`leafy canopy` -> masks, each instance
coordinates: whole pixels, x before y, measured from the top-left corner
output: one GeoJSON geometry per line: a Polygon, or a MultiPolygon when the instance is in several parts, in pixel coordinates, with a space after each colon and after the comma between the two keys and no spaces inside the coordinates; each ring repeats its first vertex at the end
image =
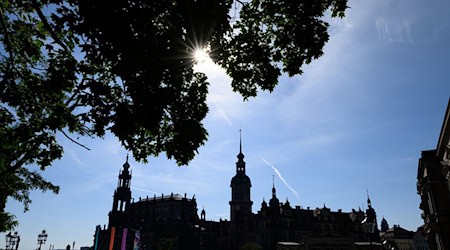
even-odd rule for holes
{"type": "Polygon", "coordinates": [[[187,164],[195,155],[198,148],[206,142],[207,134],[202,122],[208,111],[206,102],[208,83],[205,75],[194,71],[194,50],[208,47],[213,61],[225,69],[232,79],[232,87],[246,99],[257,95],[258,89],[273,91],[282,72],[292,76],[302,73],[302,66],[323,55],[323,48],[329,37],[327,32],[328,24],[324,19],[325,14],[342,17],[347,7],[347,0],[252,0],[247,2],[226,0],[164,0],[158,1],[136,0],[29,0],[2,0],[0,6],[0,136],[0,232],[15,226],[14,216],[4,212],[7,198],[11,197],[24,203],[26,211],[30,202],[29,190],[37,189],[58,192],[58,187],[42,178],[39,172],[26,167],[35,164],[42,171],[62,155],[63,149],[56,139],[58,133],[76,142],[70,135],[101,137],[108,131],[114,134],[126,149],[131,151],[137,160],[146,161],[147,157],[164,153],[181,165],[187,164]],[[229,15],[239,8],[239,15],[229,15]]]}

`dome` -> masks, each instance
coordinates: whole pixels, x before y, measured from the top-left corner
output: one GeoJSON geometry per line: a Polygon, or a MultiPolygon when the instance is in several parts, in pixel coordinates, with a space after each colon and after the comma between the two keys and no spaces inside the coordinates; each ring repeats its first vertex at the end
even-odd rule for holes
{"type": "Polygon", "coordinates": [[[232,186],[236,184],[247,184],[251,186],[251,182],[249,177],[247,175],[242,173],[238,173],[232,178],[231,183],[232,186]]]}
{"type": "Polygon", "coordinates": [[[278,198],[276,197],[272,197],[269,202],[270,207],[274,207],[279,206],[279,202],[280,203],[278,198]]]}

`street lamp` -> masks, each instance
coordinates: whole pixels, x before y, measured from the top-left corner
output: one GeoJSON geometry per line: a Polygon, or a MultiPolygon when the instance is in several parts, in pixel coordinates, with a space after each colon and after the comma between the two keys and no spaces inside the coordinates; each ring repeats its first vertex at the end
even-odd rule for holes
{"type": "Polygon", "coordinates": [[[17,250],[20,242],[20,237],[16,231],[14,234],[10,234],[12,233],[10,231],[6,236],[5,234],[6,245],[6,249],[13,250],[17,250]]]}
{"type": "Polygon", "coordinates": [[[11,241],[13,236],[12,235],[10,231],[9,233],[5,235],[6,249],[8,249],[6,250],[11,249],[11,241]]]}
{"type": "Polygon", "coordinates": [[[42,234],[41,232],[38,236],[38,242],[39,248],[37,249],[41,250],[41,247],[43,243],[44,245],[46,241],[48,236],[46,232],[46,230],[42,230],[42,234]]]}
{"type": "Polygon", "coordinates": [[[368,219],[368,217],[367,217],[361,222],[364,233],[368,235],[369,240],[371,249],[373,250],[372,239],[371,237],[372,235],[375,231],[376,223],[368,219]]]}

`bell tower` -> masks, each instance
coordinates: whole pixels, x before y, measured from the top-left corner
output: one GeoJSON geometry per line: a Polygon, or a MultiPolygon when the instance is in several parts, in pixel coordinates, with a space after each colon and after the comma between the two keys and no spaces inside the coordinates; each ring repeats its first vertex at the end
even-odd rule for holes
{"type": "Polygon", "coordinates": [[[123,226],[127,223],[126,218],[126,214],[128,206],[131,200],[131,192],[130,188],[131,180],[131,174],[129,170],[130,166],[128,162],[128,154],[127,156],[126,161],[123,165],[123,168],[121,172],[119,172],[117,188],[114,192],[113,199],[113,204],[111,212],[109,214],[109,227],[116,226],[123,226]]]}
{"type": "Polygon", "coordinates": [[[244,160],[244,155],[242,152],[242,134],[240,129],[240,148],[239,153],[237,156],[238,160],[236,163],[236,175],[232,178],[230,187],[232,192],[230,204],[230,218],[231,222],[238,223],[242,222],[245,216],[249,216],[252,212],[252,204],[250,191],[251,187],[251,183],[250,179],[246,174],[246,164],[244,160]]]}
{"type": "Polygon", "coordinates": [[[380,241],[379,232],[377,221],[377,217],[375,209],[372,206],[371,200],[370,199],[368,189],[367,191],[367,204],[368,208],[366,210],[366,215],[367,219],[374,223],[375,223],[375,227],[373,240],[378,242],[380,241]]]}

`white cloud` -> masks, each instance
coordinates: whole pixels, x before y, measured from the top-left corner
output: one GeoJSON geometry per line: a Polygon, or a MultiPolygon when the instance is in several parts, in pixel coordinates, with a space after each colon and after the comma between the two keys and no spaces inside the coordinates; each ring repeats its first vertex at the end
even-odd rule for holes
{"type": "Polygon", "coordinates": [[[409,43],[413,43],[413,37],[412,39],[411,29],[410,25],[406,19],[400,21],[398,20],[393,20],[389,21],[382,18],[380,18],[374,21],[377,29],[378,35],[379,38],[386,41],[391,42],[403,43],[407,42],[409,43]]]}

